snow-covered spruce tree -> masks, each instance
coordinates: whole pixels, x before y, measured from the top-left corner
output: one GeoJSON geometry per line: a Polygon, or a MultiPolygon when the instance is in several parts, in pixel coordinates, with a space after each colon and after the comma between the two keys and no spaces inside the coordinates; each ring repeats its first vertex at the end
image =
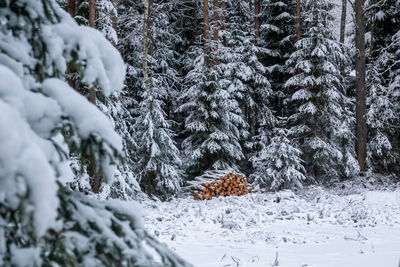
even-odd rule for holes
{"type": "Polygon", "coordinates": [[[368,103],[367,121],[369,129],[368,154],[367,153],[368,166],[372,167],[375,171],[385,171],[395,160],[394,152],[391,142],[391,136],[393,136],[395,123],[397,119],[395,102],[396,98],[396,91],[390,90],[388,86],[383,82],[382,73],[384,71],[379,64],[379,60],[368,66],[368,103]]]}
{"type": "Polygon", "coordinates": [[[4,1],[0,8],[0,12],[3,22],[0,26],[0,110],[0,161],[2,165],[0,174],[0,266],[52,266],[56,265],[71,266],[157,266],[145,244],[153,247],[162,260],[162,266],[186,266],[182,260],[146,234],[134,207],[118,201],[98,201],[68,190],[64,186],[73,176],[69,161],[69,154],[73,151],[82,159],[88,158],[106,180],[113,179],[113,167],[122,151],[122,142],[105,115],[63,81],[68,62],[73,61],[80,73],[83,83],[89,86],[95,83],[105,96],[122,88],[125,71],[123,62],[118,53],[100,33],[92,29],[78,26],[75,21],[52,0],[39,0],[23,1],[4,1]]]}
{"type": "Polygon", "coordinates": [[[284,125],[285,121],[281,121],[280,125],[273,130],[273,138],[258,152],[251,159],[255,171],[252,175],[255,185],[273,190],[281,190],[287,188],[291,189],[296,188],[301,188],[303,183],[306,179],[304,165],[303,167],[301,157],[302,153],[300,149],[297,148],[295,143],[290,140],[290,135],[287,129],[279,127],[284,125]]]}
{"type": "Polygon", "coordinates": [[[96,24],[96,28],[103,33],[104,36],[114,44],[114,45],[118,43],[118,38],[116,30],[117,30],[117,22],[118,14],[116,6],[115,7],[116,0],[96,0],[96,18],[97,16],[96,24]]]}
{"type": "Polygon", "coordinates": [[[175,84],[179,82],[178,74],[175,68],[175,58],[174,47],[179,38],[174,33],[169,21],[175,1],[166,3],[162,2],[153,3],[140,1],[141,2],[122,2],[120,9],[122,21],[128,23],[121,26],[121,47],[129,65],[128,74],[127,92],[138,101],[138,106],[131,109],[131,113],[135,116],[132,128],[134,132],[136,162],[134,164],[134,171],[141,187],[146,193],[160,195],[164,197],[180,191],[181,178],[179,152],[173,140],[174,134],[171,128],[171,123],[166,112],[176,108],[166,108],[166,104],[175,103],[176,93],[175,84]]]}
{"type": "Polygon", "coordinates": [[[240,142],[240,129],[246,128],[246,124],[242,117],[239,106],[235,98],[229,93],[228,88],[222,87],[219,81],[222,74],[221,69],[218,65],[209,67],[204,64],[204,55],[202,49],[193,47],[194,52],[192,58],[196,55],[195,64],[186,76],[186,81],[191,85],[183,93],[179,100],[181,104],[178,111],[183,113],[186,117],[184,121],[187,137],[182,143],[185,168],[188,174],[193,175],[197,175],[209,169],[223,169],[232,168],[237,169],[237,165],[238,161],[244,158],[240,142]]]}
{"type": "MultiPolygon", "coordinates": [[[[235,96],[230,94],[229,90],[226,86],[220,55],[221,45],[219,31],[221,27],[219,9],[216,5],[211,6],[213,14],[212,28],[209,22],[209,2],[203,2],[203,33],[202,37],[203,47],[196,43],[191,46],[185,54],[182,63],[188,71],[185,77],[185,82],[189,86],[183,91],[179,101],[180,105],[178,111],[184,116],[185,138],[182,144],[185,170],[191,176],[200,174],[209,169],[224,169],[229,168],[238,169],[237,165],[239,161],[244,158],[240,141],[242,134],[241,130],[247,127],[246,123],[243,119],[241,110],[235,96]],[[211,40],[210,27],[213,34],[211,40]]],[[[219,4],[215,0],[213,4],[219,4]]]]}
{"type": "MultiPolygon", "coordinates": [[[[228,88],[228,92],[235,97],[240,107],[244,119],[247,123],[248,127],[248,131],[250,134],[248,139],[251,140],[257,133],[260,127],[272,128],[275,122],[275,119],[272,112],[268,106],[272,97],[271,86],[266,76],[267,72],[265,67],[258,59],[264,56],[267,52],[261,39],[255,36],[254,31],[254,19],[248,2],[242,1],[228,1],[226,15],[226,29],[224,32],[224,37],[227,45],[220,48],[220,65],[223,70],[224,76],[221,80],[221,87],[228,88]]],[[[244,132],[244,137],[248,134],[244,132]]]]}
{"type": "Polygon", "coordinates": [[[289,111],[287,109],[289,108],[284,106],[284,101],[287,97],[287,89],[285,89],[284,84],[289,77],[284,63],[295,50],[295,2],[288,0],[271,0],[269,1],[265,1],[262,10],[262,14],[261,37],[265,44],[264,45],[266,52],[262,58],[262,62],[268,70],[268,76],[275,98],[274,102],[275,104],[274,108],[278,116],[287,116],[289,111]]]}
{"type": "Polygon", "coordinates": [[[368,164],[374,171],[383,172],[394,171],[398,165],[398,151],[397,147],[399,131],[397,126],[399,122],[399,96],[400,50],[400,2],[392,0],[386,2],[382,5],[377,6],[374,1],[367,1],[369,13],[367,13],[369,34],[371,37],[369,43],[370,62],[368,65],[368,104],[369,108],[367,116],[367,120],[369,132],[368,151],[368,164]]]}
{"type": "MultiPolygon", "coordinates": [[[[108,97],[104,97],[100,94],[97,94],[95,104],[110,119],[115,130],[122,138],[124,159],[117,167],[114,174],[115,178],[112,184],[101,183],[97,197],[103,199],[107,198],[132,199],[136,198],[139,194],[140,188],[135,178],[132,174],[133,170],[132,166],[135,161],[132,152],[135,145],[130,128],[132,123],[133,119],[127,108],[131,104],[132,100],[126,96],[125,91],[114,92],[108,97]]],[[[95,27],[100,30],[105,37],[114,45],[118,44],[118,39],[116,34],[118,18],[115,5],[115,1],[107,0],[96,1],[96,7],[95,14],[96,16],[95,27]]],[[[74,190],[84,192],[88,194],[93,194],[93,190],[91,184],[91,179],[87,169],[79,165],[79,157],[73,157],[73,162],[74,170],[78,175],[74,176],[74,181],[68,184],[74,190]]],[[[71,4],[75,4],[75,15],[78,14],[75,18],[81,25],[88,25],[88,1],[68,1],[64,6],[68,9],[71,4]]],[[[70,63],[67,69],[68,82],[82,94],[87,95],[89,88],[80,82],[81,78],[74,65],[70,63]]]]}
{"type": "Polygon", "coordinates": [[[285,87],[291,89],[293,93],[291,98],[292,104],[298,109],[289,118],[291,125],[291,131],[298,140],[304,155],[305,165],[308,175],[322,181],[329,181],[341,179],[341,169],[349,169],[352,173],[356,173],[356,166],[341,166],[350,160],[343,161],[343,154],[340,147],[339,136],[345,136],[341,131],[351,132],[351,125],[343,124],[343,121],[351,121],[345,118],[349,115],[343,103],[348,101],[343,93],[342,83],[343,79],[340,69],[341,62],[347,59],[341,44],[337,42],[330,29],[333,19],[331,12],[333,5],[330,1],[308,0],[303,7],[304,31],[301,40],[296,43],[297,50],[292,54],[287,62],[293,76],[285,83],[285,87]]]}

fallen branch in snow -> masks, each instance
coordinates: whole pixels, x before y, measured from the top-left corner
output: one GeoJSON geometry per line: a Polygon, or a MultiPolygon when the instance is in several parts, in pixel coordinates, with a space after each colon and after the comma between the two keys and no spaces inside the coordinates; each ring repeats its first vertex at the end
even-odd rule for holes
{"type": "Polygon", "coordinates": [[[238,265],[236,266],[239,266],[239,262],[232,256],[231,255],[232,260],[238,265]]]}

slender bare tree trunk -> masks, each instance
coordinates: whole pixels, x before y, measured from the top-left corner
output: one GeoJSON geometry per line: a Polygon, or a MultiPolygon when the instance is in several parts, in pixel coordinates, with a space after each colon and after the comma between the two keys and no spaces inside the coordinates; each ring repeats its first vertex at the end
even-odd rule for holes
{"type": "Polygon", "coordinates": [[[217,65],[218,63],[218,57],[217,52],[218,54],[219,38],[219,0],[214,0],[213,3],[213,13],[214,27],[213,32],[214,50],[214,65],[217,65]]]}
{"type": "MultiPolygon", "coordinates": [[[[96,28],[95,24],[96,16],[96,0],[89,0],[89,26],[93,28],[96,28]]],[[[94,105],[96,102],[96,91],[95,86],[92,86],[89,90],[89,101],[93,103],[94,105]]]]}
{"type": "MultiPolygon", "coordinates": [[[[96,0],[89,0],[89,26],[93,28],[96,28],[95,24],[96,16],[96,0]]],[[[95,86],[92,86],[89,90],[89,101],[93,103],[94,105],[96,102],[96,91],[95,86]]]]}
{"type": "Polygon", "coordinates": [[[260,37],[261,20],[260,16],[261,10],[261,0],[255,0],[254,4],[255,16],[255,35],[256,37],[260,37]]]}
{"type": "Polygon", "coordinates": [[[226,46],[227,46],[226,29],[226,0],[222,0],[221,8],[222,10],[222,28],[224,32],[223,41],[223,45],[226,46]]]}
{"type": "MultiPolygon", "coordinates": [[[[71,16],[73,19],[76,15],[76,0],[68,0],[67,12],[71,15],[71,16]]],[[[68,75],[72,75],[74,71],[73,70],[71,63],[70,61],[67,65],[67,73],[68,75]]],[[[67,80],[68,83],[70,87],[75,88],[75,83],[74,79],[73,79],[69,77],[67,80]]]]}
{"type": "Polygon", "coordinates": [[[96,28],[95,24],[96,14],[96,0],[89,0],[89,26],[93,28],[96,28]]]}
{"type": "Polygon", "coordinates": [[[296,32],[297,40],[298,42],[301,38],[301,0],[296,0],[296,18],[297,16],[296,25],[296,32]]]}
{"type": "Polygon", "coordinates": [[[359,163],[361,172],[366,172],[366,156],[367,152],[366,147],[367,135],[366,112],[366,73],[365,50],[365,27],[364,0],[355,0],[355,14],[356,30],[355,43],[357,52],[356,55],[356,107],[356,151],[357,159],[359,163]]]}
{"type": "Polygon", "coordinates": [[[342,0],[342,9],[341,16],[340,33],[340,42],[343,43],[344,43],[345,39],[345,28],[346,24],[347,8],[347,0],[342,0]]]}
{"type": "MultiPolygon", "coordinates": [[[[96,164],[95,162],[91,162],[91,166],[89,169],[89,175],[91,178],[90,183],[92,190],[94,193],[98,193],[100,189],[101,183],[101,173],[97,171],[96,164]]],[[[95,22],[96,18],[96,0],[89,0],[89,26],[93,28],[96,28],[95,22]]],[[[94,104],[96,104],[96,87],[93,85],[89,90],[89,101],[94,104]]]]}
{"type": "MultiPolygon", "coordinates": [[[[116,14],[117,9],[117,5],[116,0],[111,0],[111,2],[114,7],[115,11],[112,17],[111,16],[112,26],[116,34],[118,34],[118,18],[116,14]]],[[[112,43],[115,47],[116,45],[116,44],[114,40],[113,39],[112,43]]]]}
{"type": "Polygon", "coordinates": [[[197,1],[194,1],[193,4],[193,9],[194,25],[194,35],[197,39],[199,25],[198,16],[198,5],[197,1]]]}
{"type": "Polygon", "coordinates": [[[203,0],[203,5],[204,13],[203,17],[204,21],[204,30],[203,34],[204,50],[204,62],[206,66],[209,66],[209,51],[208,47],[209,35],[210,26],[209,23],[209,5],[208,1],[210,0],[203,0]]]}
{"type": "Polygon", "coordinates": [[[68,0],[68,4],[67,11],[73,18],[76,16],[76,0],[68,0]]]}
{"type": "MultiPolygon", "coordinates": [[[[142,58],[143,69],[144,83],[145,89],[151,96],[152,92],[152,85],[151,64],[148,58],[152,56],[153,50],[152,29],[153,25],[152,12],[153,4],[153,0],[146,0],[145,3],[144,15],[143,32],[143,60],[142,58]]],[[[150,104],[149,108],[151,113],[152,109],[152,104],[150,104]]]]}

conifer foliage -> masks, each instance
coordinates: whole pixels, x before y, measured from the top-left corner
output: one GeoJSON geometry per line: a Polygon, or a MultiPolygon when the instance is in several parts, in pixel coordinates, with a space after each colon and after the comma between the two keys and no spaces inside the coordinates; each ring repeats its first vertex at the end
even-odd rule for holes
{"type": "Polygon", "coordinates": [[[209,67],[204,65],[203,54],[197,57],[195,67],[190,71],[186,77],[190,83],[190,87],[184,92],[180,98],[180,104],[179,111],[187,116],[184,122],[188,137],[184,140],[182,144],[184,151],[186,170],[191,174],[197,175],[208,169],[218,169],[237,168],[237,163],[244,157],[240,143],[240,128],[245,127],[245,122],[241,116],[238,104],[228,91],[227,88],[222,87],[218,81],[221,76],[221,71],[219,66],[209,67]]]}
{"type": "Polygon", "coordinates": [[[324,1],[309,0],[305,2],[303,15],[304,23],[304,32],[301,39],[296,44],[297,51],[292,54],[287,62],[293,76],[286,82],[285,86],[291,89],[293,93],[291,100],[296,109],[289,119],[292,124],[291,130],[301,146],[304,153],[306,170],[310,176],[322,180],[341,179],[340,167],[343,162],[343,155],[336,137],[343,127],[351,133],[351,125],[343,125],[341,121],[346,121],[347,113],[343,103],[347,103],[342,84],[343,78],[340,71],[341,62],[346,61],[347,57],[342,47],[335,39],[330,29],[333,19],[331,11],[334,5],[329,1],[324,1]]]}
{"type": "Polygon", "coordinates": [[[368,153],[368,159],[369,167],[378,172],[387,172],[398,168],[398,137],[399,132],[397,127],[399,115],[399,94],[400,82],[399,78],[400,68],[400,10],[400,1],[391,0],[386,2],[382,5],[377,6],[374,1],[368,1],[367,6],[370,11],[367,16],[368,20],[368,28],[371,35],[371,40],[369,44],[370,62],[368,65],[368,108],[367,121],[369,130],[368,153]]]}
{"type": "Polygon", "coordinates": [[[287,97],[287,91],[284,87],[284,84],[289,77],[288,73],[286,70],[285,63],[288,58],[295,50],[294,41],[295,43],[295,5],[294,1],[286,0],[272,0],[268,1],[265,1],[262,14],[263,22],[261,28],[261,37],[264,41],[266,50],[262,58],[262,62],[267,69],[269,78],[274,94],[274,106],[275,110],[279,116],[286,116],[288,113],[288,107],[284,106],[284,101],[287,97]]]}
{"type": "Polygon", "coordinates": [[[74,152],[85,166],[88,161],[106,181],[112,182],[116,163],[122,155],[122,143],[106,116],[84,97],[63,81],[68,62],[75,64],[84,84],[90,87],[96,83],[102,95],[108,97],[113,91],[122,89],[125,72],[123,61],[116,49],[95,29],[80,26],[52,0],[21,1],[5,1],[0,7],[0,15],[4,21],[0,26],[0,80],[0,110],[2,115],[0,119],[0,162],[4,163],[0,172],[0,266],[113,266],[123,264],[134,266],[156,266],[148,246],[152,247],[161,258],[164,266],[189,266],[185,262],[145,233],[138,215],[120,201],[100,201],[69,190],[66,185],[74,176],[70,164],[70,153],[74,152]]]}
{"type": "MultiPolygon", "coordinates": [[[[284,128],[274,128],[273,136],[269,143],[264,146],[256,155],[251,158],[255,171],[253,175],[255,179],[255,184],[261,187],[273,190],[280,190],[286,188],[301,188],[305,180],[306,180],[305,171],[301,157],[302,153],[291,140],[288,130],[284,128]]],[[[284,125],[281,121],[280,125],[284,125]]]]}

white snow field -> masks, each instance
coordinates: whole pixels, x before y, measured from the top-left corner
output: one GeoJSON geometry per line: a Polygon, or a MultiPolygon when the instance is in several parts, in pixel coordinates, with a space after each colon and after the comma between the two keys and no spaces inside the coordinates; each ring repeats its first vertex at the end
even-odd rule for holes
{"type": "Polygon", "coordinates": [[[386,191],[360,190],[340,195],[337,190],[329,192],[319,187],[312,187],[295,194],[290,191],[275,193],[255,193],[240,197],[225,197],[202,201],[196,201],[189,198],[180,198],[167,202],[146,201],[142,203],[144,220],[148,231],[197,267],[237,266],[264,267],[271,266],[294,267],[359,267],[398,267],[400,259],[400,188],[386,191]]]}

